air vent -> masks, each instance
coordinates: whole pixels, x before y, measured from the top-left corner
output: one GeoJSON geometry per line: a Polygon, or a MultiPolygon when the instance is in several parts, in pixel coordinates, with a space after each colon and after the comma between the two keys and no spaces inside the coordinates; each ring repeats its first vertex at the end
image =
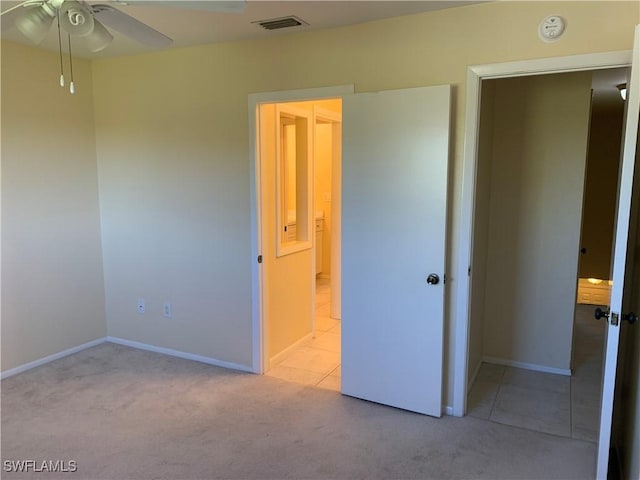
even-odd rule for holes
{"type": "Polygon", "coordinates": [[[295,16],[287,16],[287,17],[258,21],[251,23],[257,23],[265,29],[270,30],[274,30],[293,27],[310,25],[308,23],[295,16]]]}

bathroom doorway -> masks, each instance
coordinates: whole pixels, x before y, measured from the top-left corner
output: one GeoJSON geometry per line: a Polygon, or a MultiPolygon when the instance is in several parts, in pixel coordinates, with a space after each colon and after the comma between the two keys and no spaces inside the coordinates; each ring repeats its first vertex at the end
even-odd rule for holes
{"type": "Polygon", "coordinates": [[[260,106],[261,191],[263,220],[262,233],[267,251],[275,240],[275,256],[265,256],[265,314],[264,318],[265,352],[264,371],[266,375],[297,383],[340,391],[341,336],[340,321],[340,205],[341,99],[330,99],[264,104],[260,106]]]}
{"type": "Polygon", "coordinates": [[[316,295],[313,268],[316,253],[312,248],[313,213],[311,166],[296,159],[312,159],[310,134],[302,135],[312,121],[308,111],[293,103],[302,99],[341,98],[343,116],[341,176],[345,189],[339,189],[341,221],[332,223],[341,226],[340,270],[341,318],[348,318],[341,332],[341,392],[346,395],[438,417],[443,413],[442,391],[447,213],[452,86],[443,85],[354,94],[351,86],[249,95],[252,179],[251,190],[255,208],[252,212],[252,247],[258,261],[252,266],[254,372],[267,372],[280,356],[312,338],[315,325],[311,298],[316,295]],[[278,142],[286,145],[290,136],[295,137],[296,195],[289,197],[283,186],[288,184],[278,152],[278,142]],[[411,223],[411,234],[398,236],[396,232],[411,223]],[[395,322],[391,338],[387,323],[391,313],[395,322]],[[293,230],[286,222],[295,217],[293,230]],[[282,140],[277,128],[287,132],[282,140]],[[295,205],[295,215],[291,215],[289,205],[295,205]],[[380,388],[382,377],[386,388],[380,388]]]}

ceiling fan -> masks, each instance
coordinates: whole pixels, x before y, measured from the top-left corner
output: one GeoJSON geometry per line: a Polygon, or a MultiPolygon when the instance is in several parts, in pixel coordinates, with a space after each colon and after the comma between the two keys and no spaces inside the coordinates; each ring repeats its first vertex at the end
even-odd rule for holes
{"type": "Polygon", "coordinates": [[[188,9],[215,12],[241,13],[246,6],[246,0],[215,0],[211,1],[167,0],[116,0],[112,2],[91,4],[84,0],[26,0],[0,13],[4,28],[14,25],[22,34],[34,43],[39,44],[45,39],[55,20],[57,20],[58,38],[61,68],[60,85],[64,87],[64,73],[62,59],[62,31],[68,34],[69,51],[71,75],[70,91],[74,94],[73,71],[71,56],[71,37],[81,37],[91,52],[98,52],[104,49],[113,41],[114,37],[105,26],[117,31],[146,46],[153,48],[162,48],[173,44],[172,39],[108,3],[112,3],[121,6],[133,5],[188,9]]]}
{"type": "Polygon", "coordinates": [[[4,26],[12,23],[26,37],[38,45],[43,41],[51,28],[54,20],[59,18],[60,26],[65,32],[72,36],[84,37],[90,51],[97,52],[103,49],[114,39],[105,26],[109,27],[146,46],[157,48],[167,47],[173,40],[108,3],[113,3],[120,6],[133,5],[202,10],[204,11],[241,13],[246,5],[246,0],[206,1],[188,1],[130,0],[91,4],[83,0],[27,0],[1,13],[4,26]]]}

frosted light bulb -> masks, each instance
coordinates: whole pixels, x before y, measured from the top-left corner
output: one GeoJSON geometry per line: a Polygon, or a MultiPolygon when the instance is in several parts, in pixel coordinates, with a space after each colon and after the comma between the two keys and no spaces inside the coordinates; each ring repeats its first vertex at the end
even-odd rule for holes
{"type": "Polygon", "coordinates": [[[70,93],[73,94],[75,93],[75,88],[74,83],[72,80],[70,83],[70,93]]]}
{"type": "Polygon", "coordinates": [[[63,87],[64,87],[65,83],[64,79],[64,75],[62,73],[60,76],[60,86],[63,87]]]}

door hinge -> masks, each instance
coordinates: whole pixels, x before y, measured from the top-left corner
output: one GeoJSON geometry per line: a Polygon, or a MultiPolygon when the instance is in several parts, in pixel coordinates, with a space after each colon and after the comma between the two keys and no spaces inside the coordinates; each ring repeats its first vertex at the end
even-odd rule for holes
{"type": "Polygon", "coordinates": [[[263,260],[263,259],[262,255],[258,255],[257,260],[258,263],[261,264],[263,260]]]}
{"type": "Polygon", "coordinates": [[[468,276],[471,276],[471,268],[469,265],[468,270],[468,276]]]}
{"type": "Polygon", "coordinates": [[[443,284],[446,284],[447,280],[446,274],[443,274],[443,284]]]}

